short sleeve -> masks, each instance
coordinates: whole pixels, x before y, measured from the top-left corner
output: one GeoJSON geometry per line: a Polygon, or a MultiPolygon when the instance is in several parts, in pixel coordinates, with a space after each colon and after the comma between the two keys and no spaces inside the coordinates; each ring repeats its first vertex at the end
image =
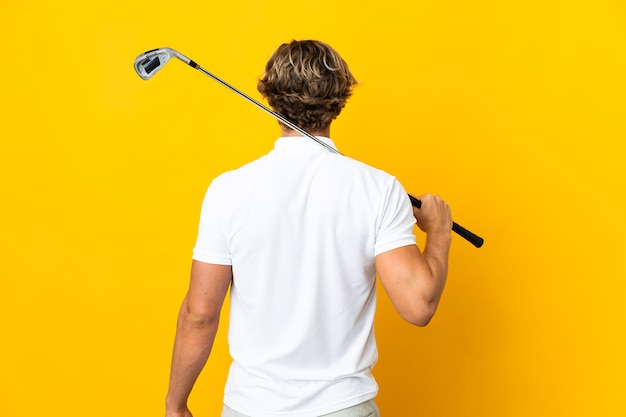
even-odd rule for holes
{"type": "Polygon", "coordinates": [[[406,192],[397,179],[392,177],[391,183],[387,190],[383,206],[381,212],[381,216],[374,249],[375,255],[404,246],[415,244],[416,240],[413,230],[415,224],[415,220],[410,201],[406,192]]]}
{"type": "Polygon", "coordinates": [[[224,194],[226,188],[222,177],[218,177],[210,185],[206,193],[202,204],[196,244],[193,250],[193,259],[201,262],[224,265],[232,265],[231,256],[225,231],[225,225],[223,213],[225,201],[224,194]]]}

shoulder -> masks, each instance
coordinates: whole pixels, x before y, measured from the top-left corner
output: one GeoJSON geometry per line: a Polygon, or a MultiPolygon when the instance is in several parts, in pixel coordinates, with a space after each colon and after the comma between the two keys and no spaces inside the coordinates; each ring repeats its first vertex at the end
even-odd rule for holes
{"type": "Polygon", "coordinates": [[[248,174],[252,171],[258,168],[259,165],[263,165],[263,164],[267,156],[262,156],[262,157],[244,164],[236,168],[229,170],[223,172],[214,178],[211,182],[211,187],[216,186],[222,186],[238,179],[248,174]]]}
{"type": "Polygon", "coordinates": [[[393,176],[385,171],[379,168],[373,166],[361,161],[354,159],[350,157],[339,155],[329,155],[330,159],[334,161],[337,165],[341,165],[346,169],[354,170],[355,171],[364,173],[378,178],[393,178],[393,176]]]}
{"type": "Polygon", "coordinates": [[[387,189],[399,187],[402,188],[402,186],[396,177],[382,169],[372,166],[360,161],[347,157],[341,157],[343,160],[344,169],[351,172],[368,181],[376,184],[383,189],[387,189]]]}

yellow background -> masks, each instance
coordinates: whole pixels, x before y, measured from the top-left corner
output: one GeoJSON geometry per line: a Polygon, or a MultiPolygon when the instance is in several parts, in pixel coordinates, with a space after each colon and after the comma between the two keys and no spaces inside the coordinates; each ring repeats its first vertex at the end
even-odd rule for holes
{"type": "MultiPolygon", "coordinates": [[[[448,286],[435,320],[423,330],[399,320],[381,291],[376,327],[381,356],[375,372],[382,389],[378,401],[384,416],[626,416],[625,210],[623,205],[625,188],[626,4],[622,0],[334,1],[153,1],[63,2],[3,0],[0,10],[1,66],[0,215],[0,416],[162,416],[176,313],[186,286],[200,203],[210,179],[269,151],[278,132],[275,120],[208,78],[179,62],[172,62],[151,81],[142,81],[131,68],[136,54],[166,45],[186,54],[207,69],[258,99],[255,82],[274,47],[292,39],[315,38],[328,42],[342,54],[361,83],[331,133],[344,153],[395,174],[411,193],[440,193],[453,207],[454,220],[486,237],[485,247],[477,250],[458,237],[453,242],[448,286]]],[[[197,416],[218,416],[228,360],[224,326],[214,352],[190,402],[197,416]]]]}

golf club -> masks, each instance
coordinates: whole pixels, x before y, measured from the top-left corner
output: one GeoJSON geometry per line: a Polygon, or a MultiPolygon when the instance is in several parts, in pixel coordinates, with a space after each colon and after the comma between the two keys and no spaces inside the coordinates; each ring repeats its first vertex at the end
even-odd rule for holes
{"type": "MultiPolygon", "coordinates": [[[[134,62],[134,66],[135,70],[140,77],[145,80],[149,79],[164,66],[169,62],[172,57],[176,58],[190,66],[202,72],[225,87],[229,89],[272,116],[293,130],[314,141],[328,150],[336,154],[342,155],[339,151],[307,132],[279,114],[264,105],[221,79],[203,68],[195,62],[182,54],[170,48],[158,48],[146,52],[137,56],[134,62]]],[[[484,239],[478,236],[454,222],[451,229],[479,249],[484,243],[484,239]]],[[[412,205],[419,208],[421,207],[421,201],[413,196],[409,195],[410,200],[412,205]]]]}

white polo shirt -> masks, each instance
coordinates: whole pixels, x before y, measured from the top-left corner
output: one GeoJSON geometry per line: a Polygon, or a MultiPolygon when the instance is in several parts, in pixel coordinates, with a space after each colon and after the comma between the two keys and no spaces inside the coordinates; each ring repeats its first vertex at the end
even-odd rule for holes
{"type": "MultiPolygon", "coordinates": [[[[376,297],[374,258],[377,254],[403,246],[415,244],[411,204],[401,184],[393,176],[347,157],[332,153],[304,136],[279,138],[270,153],[236,170],[225,173],[215,179],[208,190],[202,208],[198,237],[193,258],[198,261],[232,266],[234,279],[231,292],[229,342],[232,361],[223,402],[242,414],[256,417],[314,417],[343,409],[375,397],[379,388],[370,372],[378,357],[373,328],[376,297]]],[[[335,147],[329,138],[320,139],[335,147]]]]}

